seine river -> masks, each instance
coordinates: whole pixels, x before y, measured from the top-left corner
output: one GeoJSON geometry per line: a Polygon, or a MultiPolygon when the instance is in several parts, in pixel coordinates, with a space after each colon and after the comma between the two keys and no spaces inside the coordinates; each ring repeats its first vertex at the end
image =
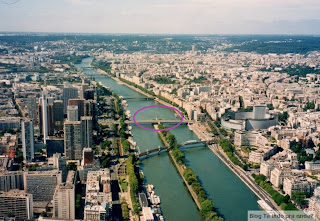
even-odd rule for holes
{"type": "MultiPolygon", "coordinates": [[[[223,215],[226,221],[247,221],[247,210],[260,210],[257,204],[258,199],[242,181],[225,166],[213,152],[206,147],[200,147],[196,148],[183,150],[186,157],[186,164],[193,169],[199,178],[204,188],[213,202],[219,213],[223,215]]],[[[202,219],[197,207],[170,159],[166,153],[151,157],[141,161],[141,168],[144,172],[146,183],[155,185],[155,193],[161,197],[161,207],[166,221],[196,221],[202,219]]],[[[99,74],[95,69],[83,69],[84,73],[95,78],[95,81],[100,82],[121,96],[126,97],[144,97],[144,96],[104,75],[99,74]]],[[[132,132],[134,141],[136,142],[142,152],[148,149],[152,149],[163,145],[156,132],[144,130],[133,124],[132,132]]],[[[136,118],[148,120],[156,117],[164,119],[177,119],[173,111],[166,108],[152,108],[141,111],[136,118]]],[[[198,140],[197,136],[185,125],[181,125],[171,131],[176,137],[179,143],[189,140],[198,140]]],[[[159,104],[153,100],[128,100],[128,108],[132,115],[140,108],[150,105],[159,104]]],[[[77,67],[81,68],[90,66],[92,58],[85,58],[77,67]]]]}

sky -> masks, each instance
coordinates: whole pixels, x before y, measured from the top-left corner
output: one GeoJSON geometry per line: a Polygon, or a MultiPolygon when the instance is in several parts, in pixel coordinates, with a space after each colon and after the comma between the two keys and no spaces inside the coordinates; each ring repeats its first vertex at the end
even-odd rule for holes
{"type": "Polygon", "coordinates": [[[155,34],[305,34],[320,35],[320,0],[17,0],[0,0],[0,31],[37,32],[65,32],[88,33],[132,33],[155,34]]]}

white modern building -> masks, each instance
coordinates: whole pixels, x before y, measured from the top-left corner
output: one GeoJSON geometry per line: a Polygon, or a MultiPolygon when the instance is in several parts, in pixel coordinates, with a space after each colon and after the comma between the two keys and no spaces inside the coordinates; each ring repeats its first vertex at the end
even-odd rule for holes
{"type": "Polygon", "coordinates": [[[227,129],[244,130],[266,129],[272,126],[277,125],[278,121],[277,118],[278,117],[271,114],[267,114],[266,111],[266,106],[260,105],[262,106],[254,106],[252,112],[241,111],[237,112],[228,112],[225,117],[224,116],[221,120],[221,125],[227,129]]]}

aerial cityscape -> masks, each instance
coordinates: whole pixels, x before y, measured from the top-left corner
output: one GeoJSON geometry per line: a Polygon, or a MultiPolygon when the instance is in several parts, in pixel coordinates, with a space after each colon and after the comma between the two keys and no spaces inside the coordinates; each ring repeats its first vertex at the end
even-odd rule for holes
{"type": "MultiPolygon", "coordinates": [[[[119,30],[108,23],[102,14],[99,20],[109,25],[107,30],[93,23],[91,30],[83,18],[91,24],[94,10],[100,11],[103,4],[112,5],[96,0],[59,0],[55,3],[44,3],[37,0],[4,1],[0,1],[0,17],[4,22],[0,28],[0,220],[7,221],[21,220],[150,221],[199,221],[320,220],[320,35],[307,25],[298,26],[293,32],[287,24],[273,29],[267,25],[264,32],[254,26],[244,28],[242,33],[226,24],[226,30],[215,24],[216,31],[197,29],[190,22],[190,28],[173,31],[153,19],[164,9],[169,10],[163,22],[174,16],[170,10],[181,7],[177,14],[187,21],[184,10],[194,7],[194,11],[213,6],[210,1],[200,0],[198,4],[191,0],[166,2],[156,4],[138,2],[139,10],[154,9],[154,17],[145,20],[146,29],[142,30],[140,20],[135,17],[138,12],[129,1],[126,7],[113,2],[115,10],[123,7],[128,13],[118,20],[119,30]],[[79,17],[87,7],[88,13],[71,21],[65,11],[70,7],[78,9],[79,17]],[[67,7],[57,12],[57,20],[53,21],[50,9],[63,4],[67,7]],[[132,26],[126,24],[126,19],[132,19],[132,26]],[[74,24],[69,30],[64,27],[70,24],[74,24]],[[65,15],[68,19],[59,21],[65,15]],[[83,22],[82,30],[79,21],[83,22]]],[[[319,22],[313,8],[320,10],[320,3],[309,0],[304,7],[296,0],[289,8],[306,14],[305,21],[319,22]]],[[[291,15],[281,3],[276,10],[284,10],[278,21],[291,15]]],[[[233,1],[213,5],[224,11],[233,1]]],[[[254,10],[266,6],[266,2],[249,6],[254,10]]],[[[231,14],[226,23],[235,22],[231,14]]],[[[202,14],[197,20],[203,25],[202,14]]],[[[297,15],[297,24],[303,23],[297,15]]],[[[117,23],[116,16],[112,22],[117,23]]]]}

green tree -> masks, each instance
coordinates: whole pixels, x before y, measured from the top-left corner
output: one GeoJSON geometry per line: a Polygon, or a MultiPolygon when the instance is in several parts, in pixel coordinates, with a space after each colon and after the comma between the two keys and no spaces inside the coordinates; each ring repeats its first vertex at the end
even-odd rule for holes
{"type": "Polygon", "coordinates": [[[36,170],[39,165],[37,164],[33,164],[30,168],[29,166],[29,171],[36,171],[36,170]]]}
{"type": "Polygon", "coordinates": [[[282,113],[279,113],[278,116],[278,120],[281,122],[286,122],[289,116],[288,112],[286,111],[282,113]]]}
{"type": "Polygon", "coordinates": [[[70,170],[77,171],[77,165],[75,163],[71,162],[72,163],[68,163],[67,166],[67,170],[69,171],[70,170]]]}
{"type": "Polygon", "coordinates": [[[129,214],[129,210],[128,205],[126,202],[122,202],[121,205],[122,212],[122,216],[125,221],[130,220],[129,214]]]}
{"type": "Polygon", "coordinates": [[[128,152],[130,149],[130,142],[127,140],[123,139],[122,141],[122,145],[124,152],[128,152]]]}
{"type": "Polygon", "coordinates": [[[21,150],[19,152],[18,150],[15,160],[16,158],[17,162],[19,162],[23,161],[23,153],[21,150]]]}
{"type": "Polygon", "coordinates": [[[101,167],[103,168],[107,168],[109,164],[110,160],[110,156],[105,154],[106,153],[103,153],[100,159],[101,167]]]}
{"type": "Polygon", "coordinates": [[[307,102],[304,108],[304,111],[306,111],[310,109],[315,109],[315,103],[311,102],[307,102]]]}
{"type": "Polygon", "coordinates": [[[42,211],[40,215],[42,217],[47,217],[47,213],[44,211],[42,211]]]}
{"type": "Polygon", "coordinates": [[[8,212],[6,216],[9,217],[15,217],[14,213],[10,211],[11,212],[8,212]]]}
{"type": "Polygon", "coordinates": [[[102,149],[106,149],[108,147],[112,144],[112,142],[108,140],[105,141],[101,143],[101,147],[102,149]]]}
{"type": "Polygon", "coordinates": [[[300,191],[294,191],[292,194],[292,199],[297,205],[302,206],[306,204],[306,199],[305,201],[306,195],[304,192],[300,191]]]}
{"type": "Polygon", "coordinates": [[[206,213],[207,214],[212,211],[213,211],[213,204],[211,200],[207,199],[206,200],[202,202],[200,206],[201,210],[201,214],[202,213],[204,217],[206,217],[206,213]]]}
{"type": "Polygon", "coordinates": [[[80,209],[82,200],[82,198],[81,194],[77,194],[76,197],[76,201],[75,206],[77,210],[80,209]]]}

